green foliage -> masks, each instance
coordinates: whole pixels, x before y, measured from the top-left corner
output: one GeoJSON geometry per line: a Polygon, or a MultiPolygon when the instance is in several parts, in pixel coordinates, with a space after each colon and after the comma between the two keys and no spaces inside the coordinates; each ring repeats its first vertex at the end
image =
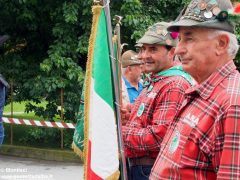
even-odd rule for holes
{"type": "MultiPolygon", "coordinates": [[[[40,146],[44,146],[48,145],[50,147],[56,147],[56,146],[60,147],[61,141],[61,132],[59,129],[53,128],[36,128],[32,127],[34,128],[29,128],[29,129],[25,134],[25,135],[20,137],[18,141],[23,144],[26,145],[40,146]]],[[[65,129],[63,132],[64,136],[63,143],[64,141],[63,145],[65,148],[69,148],[71,147],[72,139],[74,131],[72,130],[65,129]]]]}
{"type": "Polygon", "coordinates": [[[166,0],[162,1],[156,0],[121,0],[123,1],[113,2],[111,11],[112,15],[119,15],[123,17],[121,31],[121,41],[129,44],[129,48],[133,48],[136,42],[144,33],[148,27],[154,23],[161,21],[173,21],[177,16],[186,3],[190,0],[181,1],[175,0],[166,0]],[[169,9],[175,9],[173,11],[169,9]]]}
{"type": "MultiPolygon", "coordinates": [[[[26,146],[39,147],[56,148],[60,148],[61,144],[61,133],[60,129],[56,128],[48,128],[29,126],[24,126],[14,125],[12,126],[13,130],[13,144],[16,145],[26,146]]],[[[73,129],[64,129],[63,132],[64,137],[63,142],[64,148],[69,149],[71,148],[72,139],[74,131],[73,129]]],[[[10,124],[5,124],[5,137],[4,144],[10,144],[10,124]]]]}
{"type": "MultiPolygon", "coordinates": [[[[60,112],[56,108],[61,105],[61,89],[63,89],[64,94],[63,98],[64,102],[64,113],[65,121],[75,121],[75,116],[78,110],[84,75],[84,70],[87,58],[88,41],[91,28],[92,14],[91,7],[94,1],[71,0],[73,1],[59,0],[50,1],[44,0],[17,0],[13,1],[5,0],[0,0],[0,35],[5,34],[10,35],[10,39],[0,48],[1,52],[0,60],[1,64],[0,71],[8,81],[13,83],[14,89],[14,101],[31,101],[26,106],[26,112],[34,111],[38,115],[50,120],[60,116],[60,112]],[[43,101],[47,101],[45,106],[38,106],[43,101]]],[[[119,15],[123,17],[121,29],[121,42],[129,44],[129,49],[134,47],[135,43],[144,33],[147,27],[158,21],[173,21],[178,15],[181,10],[190,0],[112,0],[110,4],[112,20],[114,19],[114,15],[119,15]]],[[[240,64],[240,54],[236,59],[236,63],[240,64]]],[[[240,31],[238,27],[237,33],[240,35],[240,31]]]]}
{"type": "Polygon", "coordinates": [[[37,142],[48,143],[53,142],[58,139],[59,135],[59,130],[57,129],[52,129],[54,128],[49,129],[43,128],[32,128],[28,130],[27,134],[23,137],[22,137],[18,140],[23,143],[32,143],[37,142]]]}
{"type": "Polygon", "coordinates": [[[1,30],[0,34],[9,34],[11,38],[4,46],[4,56],[1,56],[1,61],[0,72],[6,77],[9,82],[13,82],[14,88],[14,100],[17,101],[31,100],[37,104],[46,99],[47,103],[46,107],[38,107],[33,103],[29,103],[26,107],[26,111],[35,111],[37,115],[41,115],[45,118],[51,119],[58,114],[57,107],[60,106],[60,90],[64,89],[64,111],[66,119],[74,120],[79,104],[79,99],[81,92],[84,74],[80,65],[85,63],[87,47],[79,47],[79,45],[87,45],[83,43],[80,44],[81,32],[85,31],[80,25],[81,12],[79,9],[81,5],[80,1],[73,1],[69,2],[60,0],[50,2],[48,1],[26,0],[12,1],[0,0],[1,5],[0,10],[0,16],[1,30]]]}

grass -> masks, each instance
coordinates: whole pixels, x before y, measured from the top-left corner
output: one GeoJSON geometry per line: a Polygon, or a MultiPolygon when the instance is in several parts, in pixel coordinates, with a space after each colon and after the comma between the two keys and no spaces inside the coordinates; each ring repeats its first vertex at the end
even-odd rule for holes
{"type": "Polygon", "coordinates": [[[13,116],[9,115],[6,115],[5,113],[4,117],[10,118],[10,117],[14,118],[25,119],[40,120],[44,119],[43,118],[38,116],[36,116],[34,112],[29,113],[17,114],[15,114],[13,112],[13,116]]]}
{"type": "MultiPolygon", "coordinates": [[[[24,112],[26,104],[28,103],[28,101],[25,101],[21,102],[13,102],[13,111],[16,112],[24,112]]],[[[11,105],[10,103],[8,104],[4,107],[4,112],[8,113],[11,112],[11,105]]],[[[43,101],[45,102],[40,102],[42,103],[38,104],[31,102],[33,104],[38,106],[42,106],[45,107],[47,103],[48,102],[43,101]]]]}
{"type": "MultiPolygon", "coordinates": [[[[11,127],[13,131],[13,141],[15,145],[21,145],[34,147],[55,148],[60,148],[60,138],[61,140],[60,134],[60,130],[57,128],[52,128],[38,127],[21,125],[9,124],[4,124],[6,136],[5,137],[4,143],[6,144],[10,144],[11,131],[11,127]]],[[[44,118],[35,115],[34,111],[29,113],[24,112],[27,101],[19,103],[20,102],[14,102],[13,105],[13,118],[22,119],[40,120],[44,120],[44,118]]],[[[72,129],[65,129],[64,131],[64,143],[66,143],[65,141],[69,141],[69,137],[72,137],[74,132],[72,129]]],[[[11,104],[9,104],[4,107],[4,117],[11,117],[11,104]]],[[[42,103],[36,105],[41,106],[46,106],[46,102],[42,102],[42,103]]],[[[59,121],[59,117],[56,116],[54,119],[55,121],[59,121]]],[[[70,145],[67,145],[67,148],[65,145],[65,149],[70,149],[70,145]]]]}
{"type": "MultiPolygon", "coordinates": [[[[13,112],[24,112],[25,108],[25,106],[27,102],[23,102],[17,103],[19,102],[14,102],[13,105],[13,112]]],[[[4,107],[4,112],[6,113],[10,113],[11,111],[11,104],[9,104],[4,107]]]]}
{"type": "MultiPolygon", "coordinates": [[[[24,102],[14,102],[13,105],[13,116],[12,116],[13,118],[30,119],[39,120],[44,119],[38,116],[36,116],[34,112],[31,112],[27,113],[23,111],[25,111],[25,107],[28,102],[26,101],[22,101],[24,102]]],[[[11,117],[11,104],[7,104],[4,108],[4,115],[2,116],[7,117],[11,117]]],[[[38,106],[42,106],[44,107],[46,106],[46,102],[41,102],[43,103],[37,104],[38,106]]],[[[37,105],[34,103],[32,104],[34,104],[37,105]]]]}

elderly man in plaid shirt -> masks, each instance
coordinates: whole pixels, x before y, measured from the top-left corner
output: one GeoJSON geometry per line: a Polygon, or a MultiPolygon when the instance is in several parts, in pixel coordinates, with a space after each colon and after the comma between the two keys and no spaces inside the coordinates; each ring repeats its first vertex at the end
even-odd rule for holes
{"type": "Polygon", "coordinates": [[[240,179],[240,75],[236,68],[233,61],[238,51],[239,47],[236,36],[234,34],[234,21],[240,18],[238,14],[234,13],[232,5],[229,0],[192,0],[188,7],[182,13],[178,20],[167,29],[173,31],[179,31],[179,41],[175,53],[181,58],[183,69],[190,73],[198,83],[186,91],[186,97],[179,112],[173,121],[167,132],[161,145],[161,149],[152,170],[150,177],[151,180],[169,179],[186,180],[201,180],[230,179],[235,180],[240,179]]]}
{"type": "Polygon", "coordinates": [[[184,91],[190,87],[192,79],[187,73],[183,71],[181,66],[174,66],[174,52],[177,41],[177,36],[173,33],[169,33],[166,29],[170,23],[160,22],[162,23],[157,23],[150,27],[143,37],[137,42],[143,45],[142,46],[140,52],[141,58],[144,63],[147,72],[151,72],[150,81],[137,99],[131,109],[131,113],[126,125],[122,126],[123,133],[123,137],[125,148],[125,154],[128,159],[129,165],[128,178],[132,180],[143,180],[148,179],[152,167],[158,154],[162,140],[169,125],[179,109],[184,98],[184,91]]]}

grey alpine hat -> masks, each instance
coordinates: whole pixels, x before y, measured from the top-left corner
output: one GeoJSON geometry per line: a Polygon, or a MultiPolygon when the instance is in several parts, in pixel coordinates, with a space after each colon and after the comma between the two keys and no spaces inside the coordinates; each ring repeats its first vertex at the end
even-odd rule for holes
{"type": "Polygon", "coordinates": [[[122,67],[125,68],[132,65],[141,65],[142,63],[140,60],[139,62],[138,55],[135,51],[131,50],[129,50],[127,51],[122,54],[121,61],[122,67]]]}
{"type": "Polygon", "coordinates": [[[177,38],[177,34],[174,34],[168,31],[167,32],[167,28],[170,24],[171,23],[163,22],[158,22],[148,28],[148,29],[145,33],[142,38],[140,38],[137,42],[137,44],[156,44],[172,46],[176,46],[177,42],[178,42],[177,38]]]}
{"type": "Polygon", "coordinates": [[[136,48],[140,48],[144,45],[142,44],[137,42],[135,45],[136,48]]]}
{"type": "Polygon", "coordinates": [[[175,22],[171,25],[168,28],[169,31],[179,31],[180,26],[181,27],[201,27],[213,29],[217,29],[225,31],[232,33],[234,33],[234,26],[230,21],[228,17],[228,12],[232,10],[233,8],[232,4],[230,0],[192,0],[189,5],[185,8],[184,8],[175,22]]]}

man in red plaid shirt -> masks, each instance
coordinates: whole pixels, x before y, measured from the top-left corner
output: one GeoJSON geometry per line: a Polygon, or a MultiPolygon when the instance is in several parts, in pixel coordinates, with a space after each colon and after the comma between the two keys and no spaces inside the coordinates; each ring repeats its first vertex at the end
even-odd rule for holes
{"type": "Polygon", "coordinates": [[[130,119],[128,119],[127,124],[122,127],[123,133],[123,137],[125,148],[125,154],[128,159],[129,165],[128,177],[132,180],[143,180],[148,179],[152,167],[158,154],[162,140],[169,125],[179,109],[184,98],[184,93],[186,89],[190,87],[191,76],[184,72],[180,66],[174,66],[173,56],[177,40],[176,34],[169,33],[166,29],[169,24],[164,22],[157,23],[150,27],[143,37],[137,42],[142,44],[140,53],[142,61],[143,61],[147,72],[151,72],[151,79],[147,86],[136,100],[131,110],[130,119]]]}
{"type": "Polygon", "coordinates": [[[174,31],[179,31],[179,41],[175,52],[181,60],[183,69],[191,74],[198,83],[186,91],[185,99],[179,112],[173,121],[167,132],[161,145],[161,149],[151,172],[150,179],[155,180],[166,179],[189,180],[240,179],[240,76],[233,61],[237,53],[239,48],[236,36],[234,34],[234,20],[239,19],[238,15],[232,14],[232,3],[228,0],[193,0],[185,10],[176,22],[171,25],[167,30],[174,31]]]}

